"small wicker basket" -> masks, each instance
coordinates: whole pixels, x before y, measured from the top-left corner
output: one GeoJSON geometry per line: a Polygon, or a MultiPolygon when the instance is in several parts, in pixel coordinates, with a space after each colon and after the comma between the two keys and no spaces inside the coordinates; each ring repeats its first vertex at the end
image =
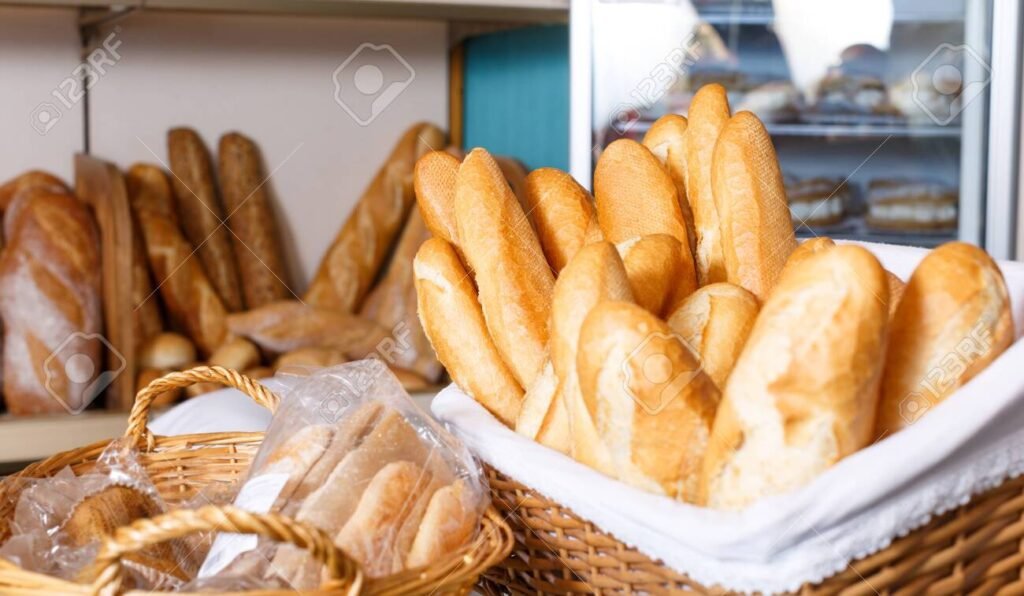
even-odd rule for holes
{"type": "MultiPolygon", "coordinates": [[[[219,530],[258,534],[307,549],[328,571],[329,580],[314,593],[347,594],[469,594],[483,571],[506,558],[513,545],[511,530],[492,507],[486,511],[474,541],[428,567],[408,570],[382,578],[364,578],[358,567],[333,545],[331,539],[322,532],[279,515],[257,515],[229,506],[208,506],[193,510],[175,510],[150,520],[140,520],[115,532],[104,541],[97,559],[98,577],[92,585],[74,583],[21,569],[0,558],[0,594],[50,595],[65,594],[122,594],[120,558],[124,555],[152,544],[200,531],[219,530]]],[[[222,367],[200,367],[189,371],[172,373],[153,382],[137,394],[125,434],[140,450],[140,461],[169,507],[179,506],[209,485],[233,483],[243,477],[261,442],[264,433],[213,433],[166,437],[153,436],[147,428],[151,400],[165,391],[202,382],[216,382],[239,390],[273,412],[278,398],[262,384],[222,367]]],[[[52,456],[27,468],[15,475],[0,480],[0,541],[6,540],[23,479],[47,477],[69,465],[77,474],[90,471],[109,440],[52,456]]],[[[294,590],[262,590],[253,594],[294,596],[294,590]]],[[[154,594],[158,593],[134,591],[130,594],[154,594]]]]}
{"type": "MultiPolygon", "coordinates": [[[[885,594],[1024,594],[1024,477],[1020,477],[974,498],[971,502],[936,519],[879,552],[852,563],[843,572],[815,585],[805,585],[798,594],[855,596],[885,594]]],[[[513,528],[516,544],[509,559],[486,572],[482,587],[489,593],[570,594],[660,594],[682,592],[716,594],[728,593],[720,588],[708,588],[629,547],[560,504],[549,499],[488,466],[493,503],[513,528]]]]}

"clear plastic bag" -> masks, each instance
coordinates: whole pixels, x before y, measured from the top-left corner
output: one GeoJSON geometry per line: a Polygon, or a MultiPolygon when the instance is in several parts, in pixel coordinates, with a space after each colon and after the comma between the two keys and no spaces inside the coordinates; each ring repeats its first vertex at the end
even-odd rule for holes
{"type": "MultiPolygon", "coordinates": [[[[0,548],[0,555],[25,569],[69,580],[92,581],[90,563],[94,560],[102,539],[118,528],[138,519],[152,517],[165,511],[165,505],[137,458],[137,453],[126,440],[111,442],[99,457],[92,471],[76,476],[68,466],[49,478],[27,479],[19,494],[10,528],[11,536],[0,548]]],[[[128,585],[133,588],[159,590],[178,588],[195,575],[199,563],[187,542],[175,540],[145,548],[124,558],[128,585]]]]}
{"type": "MultiPolygon", "coordinates": [[[[370,577],[385,576],[407,568],[427,565],[459,548],[473,537],[488,501],[487,483],[477,462],[462,444],[414,404],[385,365],[377,360],[363,360],[313,372],[301,380],[283,399],[234,505],[259,513],[277,512],[317,527],[334,537],[336,545],[360,563],[370,577]]],[[[204,563],[195,586],[209,585],[210,578],[263,578],[270,584],[282,583],[299,590],[315,588],[321,583],[321,571],[304,551],[289,545],[266,545],[254,536],[220,535],[204,563]]]]}

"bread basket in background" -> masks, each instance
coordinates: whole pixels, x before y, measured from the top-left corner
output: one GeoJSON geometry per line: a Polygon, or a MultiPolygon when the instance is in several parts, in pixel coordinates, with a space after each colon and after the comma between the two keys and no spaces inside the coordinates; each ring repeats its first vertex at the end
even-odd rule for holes
{"type": "MultiPolygon", "coordinates": [[[[307,549],[327,570],[331,578],[316,593],[357,594],[396,594],[469,593],[484,570],[504,559],[513,545],[510,530],[493,507],[486,511],[474,541],[435,564],[376,579],[364,578],[362,572],[322,532],[279,515],[258,515],[228,506],[173,510],[210,486],[230,484],[243,477],[262,440],[264,433],[212,433],[167,437],[153,436],[146,427],[152,400],[165,391],[202,382],[222,384],[237,389],[273,412],[279,399],[263,385],[236,372],[219,367],[202,367],[187,371],[172,373],[151,383],[137,395],[125,435],[140,449],[139,459],[159,493],[173,511],[148,520],[140,520],[120,529],[103,543],[96,562],[101,570],[93,585],[78,584],[26,571],[0,558],[0,593],[37,594],[120,594],[121,557],[146,546],[195,532],[217,530],[253,533],[307,549]]],[[[91,470],[109,442],[104,441],[52,456],[0,481],[0,540],[10,535],[9,527],[24,479],[49,477],[69,465],[77,475],[91,470]]],[[[294,590],[264,591],[260,594],[294,594],[294,590]]]]}

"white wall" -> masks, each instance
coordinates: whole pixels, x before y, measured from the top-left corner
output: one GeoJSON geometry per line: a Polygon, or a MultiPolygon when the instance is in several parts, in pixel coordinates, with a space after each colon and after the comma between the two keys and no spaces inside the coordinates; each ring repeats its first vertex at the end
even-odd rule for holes
{"type": "Polygon", "coordinates": [[[69,109],[51,95],[79,63],[80,52],[75,9],[40,9],[0,8],[0,183],[30,168],[46,169],[68,180],[72,177],[73,154],[83,147],[83,107],[80,102],[69,109]],[[33,117],[40,126],[39,114],[44,111],[53,116],[53,108],[59,109],[59,117],[50,119],[50,128],[41,135],[33,125],[33,117]]]}
{"type": "Polygon", "coordinates": [[[277,17],[142,13],[128,16],[103,33],[114,32],[122,59],[93,87],[90,94],[91,152],[125,167],[137,161],[166,162],[165,133],[171,127],[185,125],[198,129],[213,152],[222,132],[240,130],[260,143],[268,171],[275,170],[270,187],[283,213],[282,226],[295,279],[302,288],[360,194],[402,132],[415,121],[426,120],[447,126],[447,32],[445,23],[277,17]],[[360,126],[334,99],[333,71],[362,43],[390,44],[415,71],[413,81],[368,126],[360,126]]]}

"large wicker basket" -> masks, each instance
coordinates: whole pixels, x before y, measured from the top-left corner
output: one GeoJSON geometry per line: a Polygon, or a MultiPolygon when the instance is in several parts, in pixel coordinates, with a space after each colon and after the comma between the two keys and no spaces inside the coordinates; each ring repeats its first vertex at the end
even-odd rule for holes
{"type": "MultiPolygon", "coordinates": [[[[255,515],[235,508],[209,506],[194,510],[175,510],[151,520],[142,520],[119,530],[105,541],[97,558],[98,577],[92,585],[74,583],[21,569],[0,558],[0,594],[121,594],[121,556],[151,544],[198,531],[215,530],[255,533],[308,549],[326,568],[331,579],[315,593],[350,594],[469,594],[483,570],[506,558],[512,546],[512,532],[492,507],[485,513],[475,541],[429,567],[409,570],[383,578],[364,578],[358,568],[338,550],[324,533],[277,515],[255,515]]],[[[276,409],[277,397],[263,385],[233,371],[218,367],[202,367],[157,379],[137,395],[125,434],[141,449],[141,461],[163,498],[173,510],[208,485],[233,483],[243,476],[262,439],[262,433],[214,433],[167,437],[153,436],[147,429],[149,409],[154,397],[168,390],[201,382],[215,382],[236,388],[270,410],[276,409]]],[[[0,541],[7,540],[12,513],[25,478],[49,477],[69,465],[77,473],[88,472],[109,442],[100,442],[53,456],[30,466],[18,474],[0,480],[0,541]]],[[[263,591],[258,594],[294,595],[294,591],[263,591]]]]}
{"type": "MultiPolygon", "coordinates": [[[[803,586],[799,594],[871,595],[884,594],[1024,594],[1024,476],[1003,484],[897,541],[885,550],[852,563],[846,570],[816,585],[803,586]]],[[[677,592],[724,594],[724,590],[705,587],[636,551],[568,509],[495,470],[487,468],[494,503],[512,527],[517,544],[508,560],[485,573],[484,588],[490,593],[571,594],[604,593],[634,594],[645,593],[659,594],[677,592]]]]}

